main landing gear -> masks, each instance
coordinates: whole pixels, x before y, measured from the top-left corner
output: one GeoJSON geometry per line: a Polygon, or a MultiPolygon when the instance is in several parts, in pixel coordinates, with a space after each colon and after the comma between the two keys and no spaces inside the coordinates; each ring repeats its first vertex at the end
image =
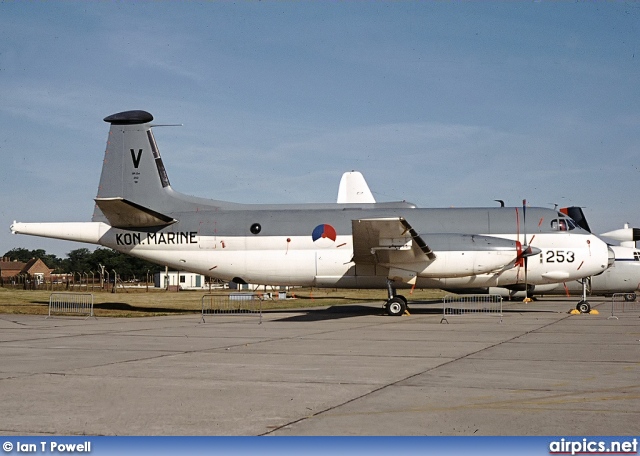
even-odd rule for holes
{"type": "Polygon", "coordinates": [[[387,314],[391,316],[402,316],[408,308],[407,301],[405,297],[401,295],[397,295],[395,289],[392,285],[392,281],[387,281],[388,299],[385,304],[385,309],[387,314]]]}

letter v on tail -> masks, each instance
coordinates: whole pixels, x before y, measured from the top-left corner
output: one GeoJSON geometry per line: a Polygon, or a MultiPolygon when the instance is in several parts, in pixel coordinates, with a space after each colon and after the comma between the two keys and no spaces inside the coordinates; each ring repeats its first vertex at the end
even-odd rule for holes
{"type": "Polygon", "coordinates": [[[135,168],[137,169],[139,166],[142,153],[143,149],[139,149],[137,156],[134,150],[135,149],[130,149],[132,159],[134,167],[135,168]]]}

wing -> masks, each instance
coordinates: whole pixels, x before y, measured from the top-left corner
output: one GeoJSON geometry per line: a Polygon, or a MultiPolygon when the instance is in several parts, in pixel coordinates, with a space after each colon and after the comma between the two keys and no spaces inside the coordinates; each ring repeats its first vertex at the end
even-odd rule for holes
{"type": "Polygon", "coordinates": [[[389,268],[389,278],[395,280],[411,283],[415,283],[415,279],[418,273],[424,269],[426,265],[436,259],[436,256],[426,243],[404,218],[400,217],[393,218],[361,219],[352,221],[352,228],[354,251],[353,261],[357,264],[363,265],[368,264],[380,264],[389,268]]]}

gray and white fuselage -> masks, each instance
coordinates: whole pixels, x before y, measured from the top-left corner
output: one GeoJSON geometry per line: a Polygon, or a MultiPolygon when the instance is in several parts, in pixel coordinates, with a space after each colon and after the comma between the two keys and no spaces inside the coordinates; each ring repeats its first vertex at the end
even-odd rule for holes
{"type": "Polygon", "coordinates": [[[10,229],[17,233],[92,243],[177,269],[198,272],[214,278],[257,284],[360,288],[385,288],[391,280],[394,287],[445,287],[448,280],[474,287],[518,284],[525,280],[524,267],[526,263],[528,284],[543,284],[575,280],[604,272],[611,260],[610,251],[603,241],[573,224],[564,214],[545,208],[526,208],[526,225],[523,208],[418,208],[406,202],[382,203],[271,205],[249,205],[187,196],[174,191],[171,187],[152,133],[151,115],[140,110],[111,115],[105,119],[111,126],[92,223],[14,223],[10,229]],[[528,249],[528,256],[525,263],[523,251],[528,249]]]}

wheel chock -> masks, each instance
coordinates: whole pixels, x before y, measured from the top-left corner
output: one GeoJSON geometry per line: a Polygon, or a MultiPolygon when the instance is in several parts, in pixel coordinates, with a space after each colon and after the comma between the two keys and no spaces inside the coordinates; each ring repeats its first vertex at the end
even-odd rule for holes
{"type": "Polygon", "coordinates": [[[533,302],[533,299],[531,298],[525,298],[524,297],[523,302],[528,303],[533,302]]]}
{"type": "Polygon", "coordinates": [[[405,315],[409,316],[411,315],[409,311],[407,310],[409,309],[405,309],[405,311],[403,315],[403,316],[405,315]]]}
{"type": "MultiPolygon", "coordinates": [[[[575,309],[571,309],[568,313],[572,315],[575,315],[582,314],[580,311],[574,308],[575,309]]],[[[599,315],[599,311],[596,309],[592,309],[586,314],[595,315],[599,315]]]]}

